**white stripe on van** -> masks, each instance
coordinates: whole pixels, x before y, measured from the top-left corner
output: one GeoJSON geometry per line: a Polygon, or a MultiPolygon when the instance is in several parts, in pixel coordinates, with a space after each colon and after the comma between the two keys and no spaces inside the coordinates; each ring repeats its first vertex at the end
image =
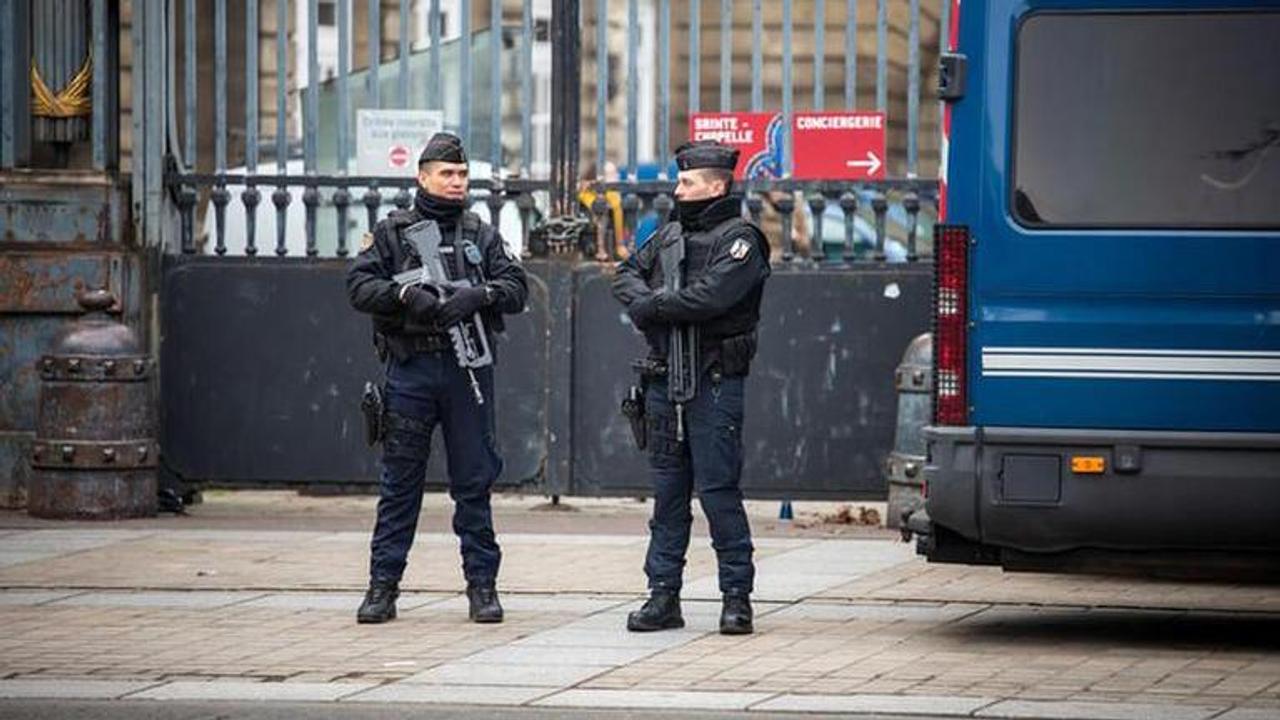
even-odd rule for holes
{"type": "Polygon", "coordinates": [[[1119,348],[1066,348],[988,347],[982,349],[982,375],[988,377],[1046,377],[1112,379],[1147,379],[1237,381],[1280,381],[1280,352],[1260,351],[1131,349],[1119,348]]]}

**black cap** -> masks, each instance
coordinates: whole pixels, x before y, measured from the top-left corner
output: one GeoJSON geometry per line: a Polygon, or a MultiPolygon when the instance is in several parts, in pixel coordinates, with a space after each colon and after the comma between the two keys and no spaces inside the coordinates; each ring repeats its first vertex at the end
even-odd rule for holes
{"type": "Polygon", "coordinates": [[[677,148],[675,152],[678,169],[682,171],[707,168],[727,170],[731,171],[735,169],[739,156],[739,150],[714,140],[700,140],[702,141],[687,142],[677,148]]]}
{"type": "Polygon", "coordinates": [[[464,163],[468,162],[461,138],[451,133],[445,132],[438,132],[431,137],[419,157],[419,165],[433,161],[439,161],[453,163],[464,163]]]}

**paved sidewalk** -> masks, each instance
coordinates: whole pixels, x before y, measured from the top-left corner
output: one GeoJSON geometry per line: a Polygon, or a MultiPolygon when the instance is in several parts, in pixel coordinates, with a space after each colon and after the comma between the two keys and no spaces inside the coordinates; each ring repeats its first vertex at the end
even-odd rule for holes
{"type": "Polygon", "coordinates": [[[759,538],[758,633],[745,637],[720,637],[713,557],[703,534],[696,537],[687,569],[685,630],[641,635],[624,632],[624,616],[643,596],[643,534],[573,534],[557,519],[557,533],[502,533],[505,624],[481,627],[467,622],[454,537],[430,532],[420,536],[409,566],[399,620],[381,627],[353,623],[367,566],[367,532],[352,530],[200,529],[121,524],[53,529],[14,527],[0,516],[0,698],[244,701],[455,704],[542,708],[625,708],[782,714],[811,712],[990,717],[1272,720],[1280,714],[1280,592],[1273,588],[1000,573],[990,568],[930,566],[917,559],[909,546],[887,539],[759,538]]]}

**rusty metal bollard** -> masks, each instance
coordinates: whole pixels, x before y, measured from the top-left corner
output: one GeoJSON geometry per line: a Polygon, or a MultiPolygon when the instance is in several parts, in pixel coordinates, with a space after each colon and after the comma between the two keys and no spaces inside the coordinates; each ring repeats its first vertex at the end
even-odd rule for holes
{"type": "Polygon", "coordinates": [[[116,298],[103,289],[82,294],[77,300],[87,312],[57,337],[52,352],[39,360],[41,382],[36,432],[31,461],[33,471],[28,490],[28,513],[34,516],[52,518],[114,519],[155,515],[157,511],[157,451],[155,414],[150,391],[155,362],[143,352],[135,332],[106,315],[116,298]]]}
{"type": "Polygon", "coordinates": [[[932,359],[932,333],[924,333],[913,339],[909,344],[895,373],[895,384],[898,394],[898,408],[894,446],[884,465],[888,482],[888,504],[886,526],[893,528],[899,527],[905,523],[904,516],[923,506],[923,470],[926,458],[926,445],[922,429],[929,421],[931,413],[932,359]]]}

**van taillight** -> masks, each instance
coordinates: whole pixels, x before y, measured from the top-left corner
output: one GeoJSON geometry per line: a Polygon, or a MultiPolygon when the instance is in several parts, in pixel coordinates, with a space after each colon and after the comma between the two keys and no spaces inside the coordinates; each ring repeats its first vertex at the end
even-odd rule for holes
{"type": "Polygon", "coordinates": [[[934,423],[938,425],[968,425],[968,412],[966,357],[968,321],[967,298],[969,231],[966,225],[936,225],[935,230],[935,270],[933,308],[934,350],[934,423]]]}

